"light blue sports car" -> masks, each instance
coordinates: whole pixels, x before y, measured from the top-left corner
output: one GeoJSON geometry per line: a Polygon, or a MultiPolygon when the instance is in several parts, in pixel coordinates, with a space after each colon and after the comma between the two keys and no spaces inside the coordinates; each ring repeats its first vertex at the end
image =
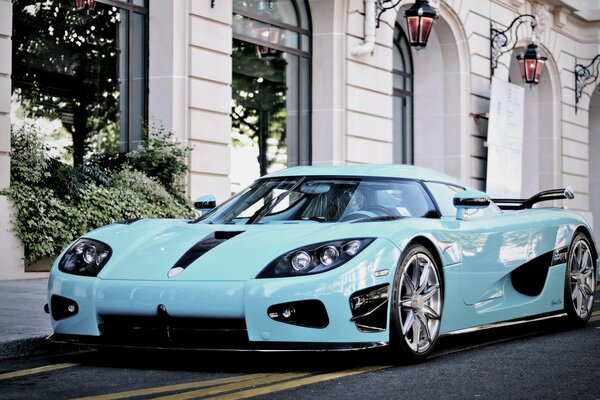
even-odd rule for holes
{"type": "Polygon", "coordinates": [[[493,199],[446,175],[418,167],[398,165],[371,165],[367,166],[296,167],[269,174],[216,208],[212,197],[201,198],[195,205],[204,212],[197,220],[140,220],[117,223],[94,230],[75,241],[57,258],[49,278],[48,310],[52,320],[54,341],[97,345],[232,350],[268,350],[358,349],[389,345],[390,350],[404,359],[422,359],[432,351],[439,336],[503,322],[565,313],[565,320],[579,327],[587,323],[592,311],[599,262],[592,229],[577,213],[561,208],[533,206],[540,202],[574,197],[569,189],[547,190],[528,199],[493,199]]]}

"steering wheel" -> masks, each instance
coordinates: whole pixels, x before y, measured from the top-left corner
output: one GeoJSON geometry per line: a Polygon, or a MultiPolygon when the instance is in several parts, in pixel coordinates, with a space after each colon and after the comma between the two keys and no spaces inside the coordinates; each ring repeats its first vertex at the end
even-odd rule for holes
{"type": "Polygon", "coordinates": [[[338,222],[343,222],[360,219],[367,218],[376,217],[379,215],[378,214],[372,211],[361,209],[361,210],[348,214],[339,219],[338,222]]]}
{"type": "Polygon", "coordinates": [[[373,205],[363,208],[357,212],[361,212],[365,211],[374,213],[377,216],[398,216],[400,215],[396,209],[386,207],[378,205],[373,205]]]}

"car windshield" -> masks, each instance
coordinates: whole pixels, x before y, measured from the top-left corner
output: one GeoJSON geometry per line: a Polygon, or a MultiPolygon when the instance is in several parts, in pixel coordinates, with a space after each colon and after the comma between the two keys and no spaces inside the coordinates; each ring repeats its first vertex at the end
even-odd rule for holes
{"type": "Polygon", "coordinates": [[[258,224],[281,223],[325,223],[396,219],[408,217],[425,217],[435,209],[427,193],[418,181],[383,178],[332,178],[310,177],[285,177],[259,180],[223,204],[200,218],[198,222],[217,224],[258,224]]]}

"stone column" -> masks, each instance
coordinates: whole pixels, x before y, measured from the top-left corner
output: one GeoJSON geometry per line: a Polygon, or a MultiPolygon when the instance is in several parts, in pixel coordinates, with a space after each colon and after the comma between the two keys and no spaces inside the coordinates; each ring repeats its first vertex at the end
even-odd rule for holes
{"type": "MultiPolygon", "coordinates": [[[[12,42],[11,38],[12,32],[12,2],[8,0],[0,0],[0,190],[8,188],[10,184],[10,118],[11,96],[11,82],[12,42]]],[[[12,232],[12,218],[14,210],[8,198],[0,194],[0,280],[25,278],[23,258],[23,247],[20,241],[12,232]]]]}

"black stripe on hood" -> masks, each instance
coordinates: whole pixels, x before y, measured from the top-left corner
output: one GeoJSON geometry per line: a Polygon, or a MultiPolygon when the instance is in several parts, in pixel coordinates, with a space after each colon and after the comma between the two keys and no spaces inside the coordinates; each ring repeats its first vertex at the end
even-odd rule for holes
{"type": "Polygon", "coordinates": [[[244,232],[245,231],[217,231],[208,235],[192,246],[174,265],[168,272],[168,276],[171,278],[183,272],[188,266],[206,253],[222,243],[244,232]]]}

